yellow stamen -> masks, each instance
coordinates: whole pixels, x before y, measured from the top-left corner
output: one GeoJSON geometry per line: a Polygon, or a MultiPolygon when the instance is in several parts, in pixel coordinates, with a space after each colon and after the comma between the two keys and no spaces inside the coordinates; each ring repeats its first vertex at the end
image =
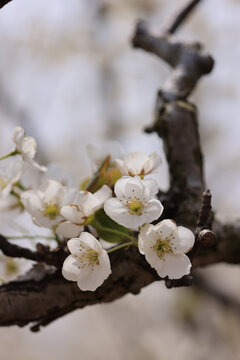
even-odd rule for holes
{"type": "Polygon", "coordinates": [[[59,209],[58,205],[54,204],[48,204],[45,208],[44,212],[44,216],[48,217],[49,218],[51,219],[49,220],[54,220],[56,217],[60,215],[60,207],[59,209]]]}
{"type": "Polygon", "coordinates": [[[173,253],[172,248],[169,242],[169,240],[163,240],[159,239],[155,244],[153,247],[157,254],[160,259],[167,253],[173,253]]]}
{"type": "Polygon", "coordinates": [[[144,206],[141,202],[137,201],[133,201],[127,204],[127,205],[129,209],[129,212],[132,214],[138,215],[142,215],[142,211],[144,206]]]}

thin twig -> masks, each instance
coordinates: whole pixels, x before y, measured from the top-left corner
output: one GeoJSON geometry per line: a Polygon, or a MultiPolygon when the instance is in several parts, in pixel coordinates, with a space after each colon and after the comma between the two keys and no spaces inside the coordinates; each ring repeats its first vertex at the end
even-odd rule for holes
{"type": "Polygon", "coordinates": [[[192,1],[187,1],[183,8],[179,9],[176,14],[172,17],[171,18],[169,25],[165,27],[165,32],[169,34],[173,34],[186,19],[192,12],[193,10],[202,0],[190,0],[192,1]]]}

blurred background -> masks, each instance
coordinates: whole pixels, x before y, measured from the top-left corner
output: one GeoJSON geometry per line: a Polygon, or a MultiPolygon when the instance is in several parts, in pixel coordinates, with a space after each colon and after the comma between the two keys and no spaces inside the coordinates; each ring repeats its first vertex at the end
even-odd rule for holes
{"type": "MultiPolygon", "coordinates": [[[[77,182],[89,175],[90,169],[85,148],[88,143],[100,144],[108,140],[117,140],[121,142],[125,151],[142,150],[149,153],[155,150],[163,156],[162,143],[155,134],[147,135],[142,132],[143,127],[151,123],[156,93],[170,72],[168,66],[155,57],[145,52],[131,48],[130,42],[137,19],[144,18],[156,24],[163,24],[186,0],[52,0],[47,3],[39,0],[14,0],[0,11],[0,154],[6,154],[12,147],[11,137],[14,127],[21,124],[38,142],[38,158],[41,163],[59,163],[68,172],[72,173],[77,182]]],[[[236,301],[240,300],[240,267],[227,265],[216,265],[200,271],[212,286],[225,294],[235,301],[235,306],[228,306],[215,292],[211,294],[200,286],[195,288],[167,290],[162,283],[155,283],[147,287],[137,296],[129,295],[110,304],[98,305],[77,311],[58,320],[37,334],[31,334],[27,328],[0,328],[1,360],[13,359],[18,360],[62,359],[107,360],[133,359],[144,360],[210,360],[240,359],[240,307],[236,301]]],[[[205,159],[207,183],[213,194],[213,205],[218,217],[225,221],[233,221],[240,218],[240,140],[239,108],[240,96],[240,82],[239,67],[240,51],[236,36],[240,31],[240,0],[205,0],[175,35],[181,39],[201,41],[216,60],[214,71],[202,80],[191,99],[199,108],[200,131],[205,159]]],[[[20,228],[40,233],[32,224],[30,218],[20,216],[10,221],[1,214],[0,225],[2,234],[18,234],[20,228]]],[[[23,261],[14,262],[1,256],[0,261],[0,279],[11,279],[29,266],[23,261]]],[[[168,186],[168,171],[165,158],[161,173],[160,186],[165,191],[168,186]]]]}

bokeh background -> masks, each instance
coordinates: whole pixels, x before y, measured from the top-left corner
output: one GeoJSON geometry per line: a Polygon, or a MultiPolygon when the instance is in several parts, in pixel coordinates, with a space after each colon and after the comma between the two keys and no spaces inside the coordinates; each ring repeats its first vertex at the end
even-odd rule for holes
{"type": "MultiPolygon", "coordinates": [[[[168,66],[155,57],[140,50],[132,49],[130,43],[136,20],[142,18],[162,25],[186,0],[52,0],[48,2],[39,0],[14,0],[0,11],[0,154],[6,154],[12,147],[11,138],[15,125],[22,125],[38,142],[38,158],[41,163],[59,163],[66,171],[71,172],[77,182],[86,177],[90,170],[85,148],[87,143],[100,144],[110,139],[120,141],[126,152],[134,150],[157,151],[164,157],[161,141],[153,134],[148,136],[142,132],[143,127],[152,122],[155,94],[169,74],[168,66]]],[[[37,334],[31,334],[27,328],[0,328],[0,360],[84,359],[89,360],[170,360],[174,358],[181,360],[240,360],[240,319],[238,307],[234,309],[222,305],[205,291],[198,289],[180,289],[168,290],[159,282],[144,288],[139,296],[128,295],[110,304],[98,305],[77,311],[58,320],[37,334]]],[[[181,39],[201,41],[216,60],[216,65],[211,75],[202,79],[191,100],[199,107],[200,131],[205,159],[207,183],[213,194],[213,205],[218,217],[225,221],[239,220],[240,176],[240,127],[239,123],[240,81],[239,68],[240,52],[237,35],[240,31],[240,0],[205,0],[183,26],[176,36],[181,39]]],[[[217,265],[201,270],[201,274],[213,285],[234,299],[240,301],[240,266],[217,265]]],[[[8,235],[26,231],[40,233],[33,226],[29,217],[21,216],[10,219],[1,213],[0,232],[8,235]]],[[[10,279],[17,275],[15,270],[24,271],[29,265],[22,261],[14,262],[1,256],[0,263],[0,279],[10,279]]],[[[165,158],[160,179],[161,189],[168,189],[168,171],[165,158]]]]}

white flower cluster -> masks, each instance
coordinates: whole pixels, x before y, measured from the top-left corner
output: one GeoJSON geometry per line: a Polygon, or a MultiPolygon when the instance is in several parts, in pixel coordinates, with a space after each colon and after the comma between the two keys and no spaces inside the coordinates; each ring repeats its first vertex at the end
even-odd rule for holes
{"type": "Polygon", "coordinates": [[[172,279],[178,279],[190,272],[191,262],[185,254],[191,249],[194,243],[194,234],[186,228],[177,225],[171,220],[163,220],[154,225],[150,224],[159,219],[163,211],[163,207],[161,203],[156,197],[158,186],[155,180],[151,179],[148,175],[159,170],[161,159],[155,152],[149,155],[139,151],[129,153],[123,159],[121,148],[114,142],[111,149],[106,145],[100,149],[93,146],[88,146],[88,152],[92,161],[93,177],[84,182],[81,190],[75,187],[68,186],[53,178],[49,178],[47,169],[34,161],[36,150],[36,141],[31,137],[25,135],[24,129],[17,127],[14,132],[15,149],[7,155],[2,157],[0,163],[0,201],[12,203],[12,199],[16,199],[16,206],[27,211],[32,217],[35,224],[51,229],[59,241],[66,241],[70,254],[63,263],[62,274],[67,280],[76,281],[81,290],[96,290],[111,273],[111,268],[108,253],[130,245],[137,246],[148,262],[156,270],[160,277],[168,277],[172,279]],[[117,243],[117,246],[111,248],[107,251],[102,248],[100,238],[107,241],[117,243]],[[27,188],[24,184],[24,177],[30,165],[31,171],[31,179],[27,181],[27,188]]]}

